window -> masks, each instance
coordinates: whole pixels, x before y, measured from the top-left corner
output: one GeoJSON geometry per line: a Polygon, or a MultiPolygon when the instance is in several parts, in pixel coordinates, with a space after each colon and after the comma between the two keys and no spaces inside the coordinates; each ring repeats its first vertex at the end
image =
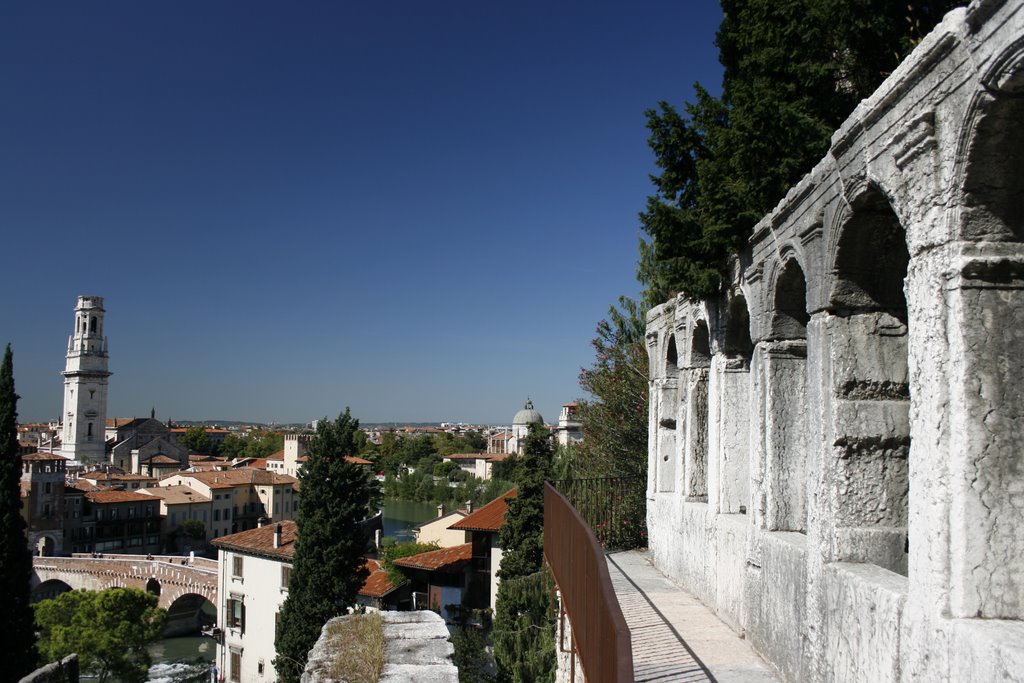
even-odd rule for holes
{"type": "Polygon", "coordinates": [[[264,661],[265,660],[262,659],[258,660],[257,670],[258,674],[258,675],[263,676],[264,672],[264,661]]]}
{"type": "Polygon", "coordinates": [[[242,596],[233,594],[227,602],[227,626],[230,628],[236,628],[244,632],[245,628],[245,607],[242,600],[242,596]]]}
{"type": "Polygon", "coordinates": [[[285,513],[287,513],[291,510],[289,510],[290,506],[290,501],[286,500],[284,504],[284,509],[285,513]]]}
{"type": "Polygon", "coordinates": [[[236,554],[233,558],[232,576],[240,578],[243,576],[243,557],[236,554]]]}
{"type": "Polygon", "coordinates": [[[176,523],[177,513],[175,512],[171,512],[170,519],[171,524],[173,525],[176,523]]]}
{"type": "Polygon", "coordinates": [[[224,519],[225,521],[230,519],[231,517],[231,510],[227,508],[225,509],[224,510],[224,519]]]}
{"type": "Polygon", "coordinates": [[[230,680],[233,682],[241,682],[241,651],[231,650],[230,653],[230,680]]]}
{"type": "Polygon", "coordinates": [[[291,571],[292,567],[288,565],[281,565],[281,589],[287,589],[289,585],[291,571]]]}
{"type": "Polygon", "coordinates": [[[203,521],[205,524],[208,520],[208,514],[207,510],[203,510],[202,513],[203,521]]]}
{"type": "Polygon", "coordinates": [[[216,521],[220,521],[220,513],[221,511],[219,509],[215,509],[213,513],[213,519],[216,523],[216,521]]]}
{"type": "Polygon", "coordinates": [[[52,486],[51,482],[45,482],[44,487],[44,492],[49,495],[52,491],[52,486]]]}

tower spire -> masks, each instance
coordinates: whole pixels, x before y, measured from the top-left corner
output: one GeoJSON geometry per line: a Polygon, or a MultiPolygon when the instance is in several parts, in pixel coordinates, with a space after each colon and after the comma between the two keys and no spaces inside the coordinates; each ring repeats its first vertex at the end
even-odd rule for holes
{"type": "Polygon", "coordinates": [[[103,333],[104,315],[103,298],[96,296],[79,296],[76,303],[73,333],[69,339],[64,375],[64,410],[62,416],[62,454],[83,462],[98,463],[106,460],[105,445],[105,427],[108,381],[108,349],[107,340],[103,333]]]}

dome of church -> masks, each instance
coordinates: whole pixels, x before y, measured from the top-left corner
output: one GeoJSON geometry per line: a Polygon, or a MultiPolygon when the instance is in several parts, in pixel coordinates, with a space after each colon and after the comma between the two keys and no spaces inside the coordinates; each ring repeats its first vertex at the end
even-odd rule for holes
{"type": "Polygon", "coordinates": [[[534,423],[544,424],[544,420],[539,411],[535,410],[533,406],[532,401],[528,399],[522,409],[516,413],[513,419],[513,425],[526,425],[534,423]]]}

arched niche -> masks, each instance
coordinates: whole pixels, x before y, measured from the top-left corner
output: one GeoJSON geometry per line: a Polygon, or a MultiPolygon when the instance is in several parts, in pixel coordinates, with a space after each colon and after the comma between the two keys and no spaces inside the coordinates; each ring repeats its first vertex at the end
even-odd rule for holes
{"type": "Polygon", "coordinates": [[[750,332],[750,316],[746,298],[738,292],[729,297],[727,304],[723,347],[726,359],[713,371],[712,384],[717,383],[717,391],[714,386],[709,388],[712,409],[709,418],[711,432],[709,486],[717,486],[717,511],[726,514],[746,514],[749,503],[750,475],[750,370],[754,347],[750,332]]]}
{"type": "Polygon", "coordinates": [[[905,324],[907,320],[907,306],[903,288],[908,269],[909,257],[905,232],[886,197],[875,188],[871,187],[861,194],[851,205],[851,216],[842,229],[836,245],[832,284],[829,297],[830,306],[838,315],[847,316],[860,313],[887,312],[905,324]]]}
{"type": "Polygon", "coordinates": [[[761,455],[757,460],[761,469],[757,476],[760,482],[755,493],[763,514],[760,524],[769,531],[786,531],[806,533],[808,508],[807,499],[807,448],[808,412],[807,329],[810,319],[808,312],[806,279],[800,263],[793,252],[785,252],[769,293],[771,313],[767,338],[761,345],[759,381],[764,385],[756,394],[761,402],[760,423],[762,427],[758,444],[761,455]]]}
{"type": "Polygon", "coordinates": [[[695,321],[691,337],[690,352],[688,366],[692,368],[706,368],[710,366],[711,354],[710,334],[707,322],[703,318],[695,321]]]}
{"type": "Polygon", "coordinates": [[[778,340],[793,339],[806,339],[810,315],[807,311],[807,285],[803,270],[796,258],[789,258],[784,263],[776,281],[772,298],[773,312],[771,317],[769,338],[778,340]]]}
{"type": "MultiPolygon", "coordinates": [[[[1004,75],[1000,82],[987,89],[977,98],[969,124],[970,129],[966,162],[963,172],[961,220],[961,238],[975,241],[1024,241],[1024,128],[1021,124],[1024,119],[1024,69],[1004,75]]],[[[1017,64],[1022,60],[1018,55],[1017,64]]]]}
{"type": "Polygon", "coordinates": [[[836,239],[829,302],[832,313],[827,325],[830,347],[832,407],[832,457],[824,463],[836,540],[834,551],[836,560],[871,563],[906,576],[908,564],[909,472],[908,461],[910,444],[907,304],[903,288],[909,261],[905,232],[889,202],[878,189],[870,186],[854,201],[836,239]]]}
{"type": "Polygon", "coordinates": [[[750,317],[746,298],[741,294],[736,294],[730,298],[728,303],[725,336],[725,353],[729,358],[742,359],[748,362],[753,352],[753,344],[750,332],[750,317]]]}
{"type": "Polygon", "coordinates": [[[679,353],[675,334],[669,334],[663,353],[664,359],[664,371],[653,389],[657,391],[658,417],[656,428],[657,436],[657,454],[654,464],[656,469],[655,478],[658,492],[675,492],[677,473],[676,464],[679,458],[679,440],[677,435],[679,416],[679,353]]]}
{"type": "Polygon", "coordinates": [[[698,317],[692,324],[686,370],[680,381],[684,398],[685,430],[683,434],[683,488],[686,501],[706,502],[708,498],[707,485],[709,434],[709,371],[711,363],[711,338],[707,321],[698,317]]]}

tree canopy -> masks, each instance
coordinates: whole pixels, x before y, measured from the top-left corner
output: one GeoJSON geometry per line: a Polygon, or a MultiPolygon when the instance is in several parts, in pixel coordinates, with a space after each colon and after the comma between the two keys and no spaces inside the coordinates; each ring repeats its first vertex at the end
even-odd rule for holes
{"type": "Polygon", "coordinates": [[[277,657],[274,664],[283,682],[298,681],[310,650],[318,638],[322,627],[329,619],[343,614],[355,604],[357,594],[367,575],[362,559],[367,540],[359,524],[368,514],[372,488],[364,467],[346,461],[344,457],[354,455],[359,424],[347,408],[333,422],[325,418],[320,421],[308,448],[308,458],[300,473],[302,505],[296,520],[297,533],[291,578],[276,633],[277,657]]]}
{"type": "Polygon", "coordinates": [[[5,665],[9,673],[16,679],[28,674],[35,668],[36,658],[33,629],[33,615],[30,606],[30,581],[32,562],[25,535],[25,522],[21,515],[20,481],[22,468],[17,439],[17,400],[13,372],[13,354],[8,343],[0,367],[0,616],[0,641],[8,655],[5,665]]]}
{"type": "Polygon", "coordinates": [[[57,661],[72,653],[77,653],[82,671],[95,675],[101,683],[114,679],[126,683],[146,681],[151,660],[145,647],[161,636],[166,620],[166,611],[157,607],[158,597],[150,593],[133,588],[112,588],[100,592],[80,590],[66,592],[53,599],[40,601],[35,607],[35,622],[39,635],[39,650],[46,661],[57,661]]]}
{"type": "Polygon", "coordinates": [[[204,427],[199,425],[195,425],[187,428],[185,432],[179,440],[180,444],[188,449],[192,452],[203,454],[209,453],[211,449],[211,443],[204,427]]]}
{"type": "Polygon", "coordinates": [[[953,0],[919,0],[905,4],[885,0],[722,0],[724,17],[716,38],[724,71],[721,97],[715,97],[699,84],[694,85],[696,97],[679,110],[664,100],[646,112],[649,144],[661,173],[652,177],[655,189],[639,219],[648,239],[641,240],[637,279],[645,286],[645,301],[652,306],[681,291],[692,298],[707,298],[719,293],[728,256],[742,248],[755,225],[828,150],[831,135],[861,99],[869,95],[949,9],[966,3],[953,0]]]}

